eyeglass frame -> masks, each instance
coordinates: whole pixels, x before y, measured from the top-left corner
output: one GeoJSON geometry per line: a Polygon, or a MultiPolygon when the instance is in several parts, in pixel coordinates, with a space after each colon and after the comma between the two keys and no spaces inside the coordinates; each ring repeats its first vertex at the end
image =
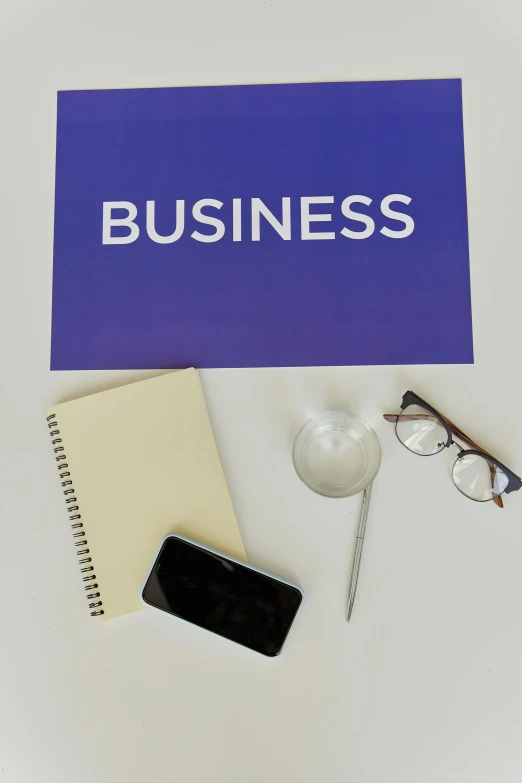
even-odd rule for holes
{"type": "MultiPolygon", "coordinates": [[[[518,490],[522,487],[522,479],[495,457],[481,447],[454,424],[413,391],[407,391],[403,397],[400,407],[402,411],[410,405],[418,405],[424,408],[438,419],[448,435],[444,448],[448,448],[453,444],[460,449],[457,460],[466,455],[474,455],[482,457],[488,462],[501,469],[508,479],[508,484],[500,494],[495,495],[491,498],[499,508],[504,508],[502,496],[518,490]],[[464,440],[472,449],[464,449],[461,444],[455,441],[453,437],[454,433],[460,440],[464,440]]],[[[398,441],[406,448],[419,456],[434,456],[443,450],[429,454],[418,454],[410,449],[401,441],[397,432],[397,424],[401,414],[383,414],[384,419],[395,424],[395,431],[398,441]]],[[[468,499],[475,500],[462,492],[468,499]]],[[[494,475],[492,471],[492,483],[494,480],[494,475]]]]}

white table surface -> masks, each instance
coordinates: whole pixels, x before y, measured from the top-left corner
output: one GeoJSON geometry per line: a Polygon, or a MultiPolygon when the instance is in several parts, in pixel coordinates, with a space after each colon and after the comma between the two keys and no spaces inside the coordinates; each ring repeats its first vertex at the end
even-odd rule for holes
{"type": "Polygon", "coordinates": [[[400,447],[381,412],[397,410],[404,389],[414,388],[517,471],[522,472],[521,267],[522,108],[520,99],[522,6],[518,0],[486,4],[468,0],[377,0],[365,3],[348,0],[225,0],[221,1],[3,0],[0,6],[1,107],[0,154],[0,414],[0,574],[2,580],[0,654],[0,783],[135,783],[142,781],[197,783],[348,783],[519,783],[522,778],[522,493],[507,498],[505,510],[464,499],[451,484],[448,453],[434,460],[419,460],[400,447]],[[281,657],[271,661],[151,611],[102,625],[87,616],[43,416],[47,404],[150,375],[142,372],[49,372],[56,89],[393,78],[463,77],[475,348],[475,366],[293,369],[205,371],[202,378],[217,439],[249,557],[255,563],[300,583],[307,597],[281,657]],[[383,448],[383,467],[374,487],[356,605],[349,627],[343,620],[360,497],[335,502],[311,494],[294,476],[289,450],[297,429],[311,414],[333,407],[352,409],[376,426],[383,448]]]}

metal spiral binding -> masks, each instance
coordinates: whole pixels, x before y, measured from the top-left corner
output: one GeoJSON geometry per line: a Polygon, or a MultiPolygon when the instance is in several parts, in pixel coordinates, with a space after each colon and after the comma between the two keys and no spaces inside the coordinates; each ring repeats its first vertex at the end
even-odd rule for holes
{"type": "Polygon", "coordinates": [[[79,563],[81,565],[82,581],[86,583],[84,589],[88,592],[86,598],[90,601],[89,606],[91,616],[99,616],[104,614],[104,610],[99,608],[103,602],[99,600],[100,594],[97,590],[98,586],[95,575],[89,548],[79,510],[70,474],[66,460],[58,423],[56,419],[56,414],[51,414],[47,419],[54,452],[57,456],[55,458],[62,482],[63,492],[66,497],[66,502],[72,529],[74,530],[73,536],[79,563]]]}

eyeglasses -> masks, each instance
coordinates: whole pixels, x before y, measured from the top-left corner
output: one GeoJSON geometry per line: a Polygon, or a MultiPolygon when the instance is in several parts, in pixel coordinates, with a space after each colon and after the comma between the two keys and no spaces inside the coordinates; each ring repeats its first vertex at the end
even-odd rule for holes
{"type": "Polygon", "coordinates": [[[503,501],[501,496],[520,489],[522,485],[522,480],[504,465],[467,436],[454,424],[442,415],[412,391],[406,391],[401,404],[401,413],[397,415],[385,414],[384,419],[395,423],[396,434],[400,442],[409,450],[421,456],[432,456],[453,445],[457,446],[460,450],[452,469],[453,481],[461,493],[473,500],[480,502],[492,500],[499,508],[503,508],[503,501]],[[466,449],[454,440],[454,435],[471,448],[466,449]]]}

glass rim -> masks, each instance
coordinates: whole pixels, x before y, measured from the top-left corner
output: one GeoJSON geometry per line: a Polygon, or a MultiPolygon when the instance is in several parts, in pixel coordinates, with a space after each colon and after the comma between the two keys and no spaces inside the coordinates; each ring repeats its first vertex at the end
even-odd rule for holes
{"type": "Polygon", "coordinates": [[[292,459],[295,472],[304,485],[317,494],[321,496],[333,499],[341,499],[357,494],[373,481],[379,470],[382,457],[380,442],[375,430],[356,414],[345,410],[328,410],[313,416],[306,421],[297,432],[292,446],[292,459]],[[306,453],[309,443],[319,434],[333,428],[335,424],[341,429],[346,429],[346,436],[351,429],[351,438],[358,443],[361,450],[360,473],[354,481],[343,485],[334,486],[325,484],[309,470],[306,464],[306,453]]]}

